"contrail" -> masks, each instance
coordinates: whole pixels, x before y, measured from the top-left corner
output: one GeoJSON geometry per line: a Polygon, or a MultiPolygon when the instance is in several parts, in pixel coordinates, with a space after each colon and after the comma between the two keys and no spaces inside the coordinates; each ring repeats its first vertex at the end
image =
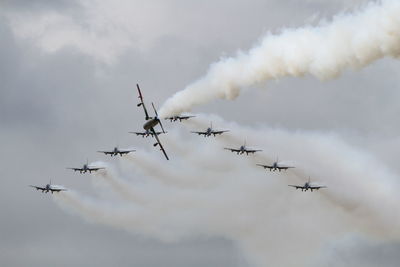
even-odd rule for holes
{"type": "Polygon", "coordinates": [[[400,53],[400,0],[384,0],[368,4],[363,10],[353,13],[337,15],[330,23],[321,23],[317,27],[308,26],[296,29],[285,29],[279,35],[268,34],[260,40],[258,44],[246,52],[239,52],[235,57],[225,58],[211,65],[206,75],[175,94],[164,103],[159,112],[161,117],[167,117],[189,111],[195,106],[203,104],[216,99],[235,99],[242,89],[266,81],[290,76],[297,77],[311,75],[323,80],[331,79],[337,77],[346,69],[359,69],[383,57],[398,57],[400,53]]]}

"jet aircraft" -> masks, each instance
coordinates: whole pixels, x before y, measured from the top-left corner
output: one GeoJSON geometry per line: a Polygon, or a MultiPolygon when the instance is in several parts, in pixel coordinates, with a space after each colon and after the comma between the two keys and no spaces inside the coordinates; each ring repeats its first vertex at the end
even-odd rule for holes
{"type": "Polygon", "coordinates": [[[212,135],[215,137],[216,135],[220,135],[224,133],[230,131],[228,130],[221,130],[219,131],[213,130],[212,125],[212,121],[209,128],[208,128],[204,131],[193,131],[190,133],[195,133],[199,135],[203,135],[204,137],[208,137],[212,135]]]}
{"type": "Polygon", "coordinates": [[[127,150],[121,149],[123,150],[116,148],[118,147],[114,147],[114,149],[110,151],[97,151],[100,153],[104,153],[105,155],[116,156],[118,155],[123,156],[124,154],[128,154],[128,153],[136,151],[137,150],[127,150]]]}
{"type": "MultiPolygon", "coordinates": [[[[136,134],[138,136],[142,136],[143,138],[146,137],[146,138],[150,136],[154,138],[154,133],[149,130],[147,130],[143,132],[130,132],[128,133],[136,134]]],[[[155,134],[158,135],[162,134],[164,132],[156,132],[155,134]]],[[[166,131],[165,133],[167,133],[166,131]]]]}
{"type": "Polygon", "coordinates": [[[75,171],[79,171],[81,174],[84,173],[88,172],[91,173],[92,171],[95,172],[101,169],[106,169],[102,167],[90,167],[88,163],[88,162],[87,160],[86,164],[84,164],[82,168],[68,168],[66,169],[71,169],[75,171]]]}
{"type": "Polygon", "coordinates": [[[152,102],[152,106],[155,113],[155,117],[151,117],[149,116],[146,108],[144,103],[142,94],[138,84],[137,83],[137,88],[139,95],[140,103],[137,104],[138,107],[142,106],[145,114],[145,118],[146,122],[143,126],[144,129],[147,133],[148,131],[152,133],[152,137],[155,137],[156,141],[157,142],[153,144],[154,147],[159,146],[160,149],[163,153],[167,160],[169,160],[168,156],[160,141],[157,133],[154,128],[155,126],[160,125],[161,128],[163,133],[166,133],[158,116],[158,114],[152,102]]]}
{"type": "Polygon", "coordinates": [[[286,166],[280,165],[278,159],[271,165],[256,164],[258,165],[256,166],[260,166],[264,168],[265,169],[269,169],[270,171],[274,171],[278,170],[280,173],[282,170],[286,170],[292,168],[296,168],[292,166],[286,166]]]}
{"type": "Polygon", "coordinates": [[[320,186],[312,185],[310,181],[310,177],[308,180],[308,182],[306,182],[303,186],[299,185],[288,185],[288,186],[296,188],[296,190],[299,189],[301,189],[301,191],[305,191],[310,190],[312,193],[314,189],[315,190],[318,190],[322,188],[326,188],[326,186],[320,186]]]}
{"type": "Polygon", "coordinates": [[[188,120],[189,118],[196,117],[191,115],[187,115],[185,116],[174,116],[166,118],[164,119],[169,120],[172,122],[178,121],[178,119],[180,123],[183,120],[188,120]]]}
{"type": "Polygon", "coordinates": [[[248,149],[246,146],[246,142],[243,142],[245,143],[238,148],[225,148],[223,149],[230,150],[230,151],[241,155],[245,153],[247,154],[245,155],[254,154],[256,152],[262,151],[263,150],[253,149],[248,149]]]}
{"type": "Polygon", "coordinates": [[[29,186],[35,188],[36,190],[40,190],[43,192],[41,193],[46,193],[51,192],[53,194],[55,192],[67,191],[68,190],[63,187],[58,185],[52,185],[50,180],[49,184],[43,187],[39,186],[35,186],[31,185],[29,186]]]}

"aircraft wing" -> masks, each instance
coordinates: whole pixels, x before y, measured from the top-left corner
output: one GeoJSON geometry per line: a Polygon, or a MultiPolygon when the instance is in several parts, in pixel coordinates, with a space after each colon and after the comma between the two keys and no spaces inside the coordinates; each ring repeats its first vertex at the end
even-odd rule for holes
{"type": "Polygon", "coordinates": [[[168,156],[161,143],[156,132],[155,132],[154,128],[151,128],[151,130],[153,134],[154,137],[156,138],[158,146],[160,147],[160,149],[163,153],[167,160],[169,160],[168,156]]]}
{"type": "Polygon", "coordinates": [[[115,153],[112,151],[98,151],[96,152],[103,153],[106,155],[115,153]]]}
{"type": "Polygon", "coordinates": [[[55,192],[67,191],[67,189],[63,188],[51,188],[50,191],[55,192]]]}
{"type": "Polygon", "coordinates": [[[131,152],[135,152],[137,150],[121,150],[116,153],[121,154],[127,154],[131,152]]]}
{"type": "Polygon", "coordinates": [[[199,135],[207,135],[207,132],[195,131],[191,131],[191,133],[195,133],[199,135]]]}
{"type": "Polygon", "coordinates": [[[101,169],[106,169],[103,167],[95,167],[91,168],[93,167],[88,167],[88,169],[86,170],[93,171],[97,171],[101,169]]]}
{"type": "Polygon", "coordinates": [[[148,120],[150,118],[148,114],[147,110],[144,103],[140,88],[138,84],[137,83],[137,88],[139,96],[137,97],[140,99],[140,103],[136,105],[139,106],[137,107],[142,106],[145,114],[145,119],[148,120]]]}
{"type": "Polygon", "coordinates": [[[240,150],[239,149],[229,148],[223,148],[226,150],[230,150],[232,152],[240,152],[240,150]]]}
{"type": "Polygon", "coordinates": [[[81,168],[66,168],[69,169],[76,171],[82,171],[85,169],[81,168]]]}
{"type": "Polygon", "coordinates": [[[268,169],[272,169],[274,167],[269,165],[255,164],[258,166],[260,166],[264,168],[265,169],[270,168],[268,169]]]}
{"type": "Polygon", "coordinates": [[[289,185],[287,186],[293,187],[297,189],[304,189],[305,187],[304,186],[294,185],[289,185]]]}
{"type": "Polygon", "coordinates": [[[38,190],[42,190],[43,191],[48,190],[46,188],[37,186],[30,185],[30,187],[32,187],[38,190]]]}
{"type": "Polygon", "coordinates": [[[309,189],[314,190],[318,190],[322,188],[326,188],[326,186],[309,186],[309,189]]]}
{"type": "Polygon", "coordinates": [[[296,167],[288,166],[278,166],[277,168],[281,170],[286,170],[291,168],[295,168],[296,167]]]}
{"type": "Polygon", "coordinates": [[[144,136],[148,134],[144,132],[130,132],[128,133],[136,134],[138,136],[144,136]]]}
{"type": "Polygon", "coordinates": [[[188,115],[186,116],[177,116],[175,120],[176,120],[176,119],[180,121],[189,119],[190,118],[194,117],[196,116],[188,115]]]}
{"type": "Polygon", "coordinates": [[[246,149],[245,152],[248,153],[253,153],[262,151],[263,150],[250,149],[246,149]]]}
{"type": "Polygon", "coordinates": [[[224,133],[230,131],[228,130],[225,130],[221,131],[212,131],[211,134],[213,134],[215,136],[216,135],[220,135],[224,133]]]}

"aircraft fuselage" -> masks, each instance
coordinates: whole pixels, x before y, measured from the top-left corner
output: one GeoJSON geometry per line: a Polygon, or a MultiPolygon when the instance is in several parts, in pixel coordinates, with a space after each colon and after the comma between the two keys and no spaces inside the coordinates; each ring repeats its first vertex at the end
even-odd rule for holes
{"type": "Polygon", "coordinates": [[[152,119],[146,122],[143,126],[143,127],[146,131],[150,131],[153,128],[159,123],[158,119],[154,119],[156,118],[152,119]]]}

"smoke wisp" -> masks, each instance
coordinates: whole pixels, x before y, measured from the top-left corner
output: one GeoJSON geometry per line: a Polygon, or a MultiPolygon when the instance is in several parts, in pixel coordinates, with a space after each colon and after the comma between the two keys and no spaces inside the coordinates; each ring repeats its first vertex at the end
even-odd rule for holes
{"type": "Polygon", "coordinates": [[[285,29],[279,34],[268,34],[259,41],[253,48],[246,52],[238,52],[236,56],[222,59],[211,65],[206,75],[175,94],[166,101],[160,110],[160,117],[167,117],[189,111],[195,106],[203,104],[216,99],[235,99],[240,93],[242,89],[265,81],[289,76],[298,77],[306,75],[311,75],[323,80],[335,78],[348,68],[359,69],[383,57],[398,57],[400,53],[400,2],[396,0],[384,0],[368,4],[362,11],[338,15],[329,23],[323,22],[315,27],[311,26],[295,29],[285,29]]]}
{"type": "MultiPolygon", "coordinates": [[[[213,116],[220,126],[231,130],[228,135],[213,139],[201,138],[188,133],[171,130],[170,141],[182,146],[168,164],[155,152],[140,152],[146,155],[139,160],[126,159],[125,164],[132,164],[137,171],[118,174],[113,171],[110,189],[123,196],[118,200],[107,200],[100,194],[96,197],[89,197],[76,192],[68,192],[55,196],[61,205],[81,215],[90,221],[104,224],[167,241],[172,241],[199,236],[220,236],[234,241],[245,253],[250,262],[257,266],[309,266],[324,245],[350,233],[357,233],[379,240],[399,240],[400,234],[398,228],[399,216],[396,212],[400,198],[396,192],[400,188],[395,175],[388,168],[365,152],[350,146],[335,135],[315,132],[289,132],[284,130],[267,128],[253,129],[226,122],[213,116]],[[226,145],[239,146],[244,135],[250,143],[266,151],[260,156],[239,156],[222,149],[226,145]],[[272,163],[277,154],[283,160],[295,160],[296,168],[286,172],[270,172],[258,167],[255,163],[272,163]],[[312,193],[303,193],[287,186],[289,184],[304,184],[309,174],[313,182],[328,185],[327,189],[312,193]],[[143,201],[138,201],[125,195],[140,191],[143,201]],[[140,182],[132,183],[125,180],[137,181],[138,176],[142,177],[140,182]],[[113,182],[126,188],[122,192],[113,182]],[[207,186],[198,186],[203,183],[207,186]]],[[[210,118],[206,116],[198,116],[197,120],[204,125],[210,118]]]]}

